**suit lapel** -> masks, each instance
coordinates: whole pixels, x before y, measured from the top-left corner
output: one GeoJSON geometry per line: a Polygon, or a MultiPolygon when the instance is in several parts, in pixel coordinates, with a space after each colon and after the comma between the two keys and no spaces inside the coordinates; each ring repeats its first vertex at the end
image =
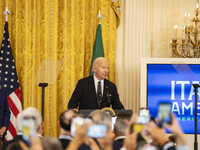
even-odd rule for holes
{"type": "Polygon", "coordinates": [[[97,96],[95,88],[94,79],[92,75],[89,81],[89,85],[91,86],[89,86],[92,96],[94,99],[97,106],[98,106],[97,100],[97,96]]]}

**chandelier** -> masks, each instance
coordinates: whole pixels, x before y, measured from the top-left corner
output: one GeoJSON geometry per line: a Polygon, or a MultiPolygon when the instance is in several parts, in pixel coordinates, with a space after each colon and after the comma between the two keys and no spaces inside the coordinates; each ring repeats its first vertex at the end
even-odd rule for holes
{"type": "Polygon", "coordinates": [[[177,25],[174,26],[174,32],[173,37],[171,45],[170,43],[172,50],[172,57],[189,58],[200,58],[200,23],[199,25],[200,19],[198,18],[199,12],[199,4],[197,0],[197,5],[195,11],[195,15],[193,19],[188,21],[192,21],[194,25],[190,25],[190,23],[186,23],[188,17],[189,19],[190,18],[190,14],[185,14],[184,19],[185,17],[185,24],[182,31],[182,37],[180,41],[178,41],[177,34],[177,25]]]}

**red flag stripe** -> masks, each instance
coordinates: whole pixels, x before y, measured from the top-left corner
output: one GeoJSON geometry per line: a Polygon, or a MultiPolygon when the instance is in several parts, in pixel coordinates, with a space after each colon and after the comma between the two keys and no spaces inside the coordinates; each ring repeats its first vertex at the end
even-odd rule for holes
{"type": "Polygon", "coordinates": [[[15,90],[15,93],[21,102],[22,102],[21,96],[21,92],[20,88],[19,88],[15,90]]]}
{"type": "Polygon", "coordinates": [[[17,134],[16,130],[11,121],[10,120],[9,126],[9,130],[12,136],[15,137],[17,134]]]}
{"type": "Polygon", "coordinates": [[[21,101],[17,95],[16,96],[15,92],[12,92],[9,96],[12,100],[15,105],[18,109],[19,112],[23,110],[22,109],[21,101]]]}
{"type": "Polygon", "coordinates": [[[15,117],[17,117],[18,113],[19,113],[18,109],[14,103],[13,102],[12,100],[9,96],[7,97],[10,110],[11,110],[15,117]]]}

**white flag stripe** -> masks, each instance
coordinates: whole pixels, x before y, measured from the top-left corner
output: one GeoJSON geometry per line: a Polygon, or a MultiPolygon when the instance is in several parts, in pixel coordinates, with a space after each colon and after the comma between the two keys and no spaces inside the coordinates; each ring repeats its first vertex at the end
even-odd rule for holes
{"type": "MultiPolygon", "coordinates": [[[[16,130],[17,126],[16,128],[17,125],[17,120],[13,113],[12,114],[12,110],[10,116],[10,121],[13,125],[16,130]]],[[[13,139],[14,138],[10,132],[11,131],[7,130],[6,140],[8,141],[13,139]]]]}
{"type": "Polygon", "coordinates": [[[22,107],[21,102],[18,97],[15,93],[16,92],[12,92],[9,96],[10,97],[17,108],[20,113],[22,111],[22,107]]]}
{"type": "Polygon", "coordinates": [[[12,112],[11,110],[10,121],[13,125],[16,129],[17,122],[17,119],[13,113],[12,112]]]}
{"type": "Polygon", "coordinates": [[[10,132],[11,131],[7,130],[7,135],[5,136],[7,141],[14,139],[13,138],[13,137],[10,132]]]}

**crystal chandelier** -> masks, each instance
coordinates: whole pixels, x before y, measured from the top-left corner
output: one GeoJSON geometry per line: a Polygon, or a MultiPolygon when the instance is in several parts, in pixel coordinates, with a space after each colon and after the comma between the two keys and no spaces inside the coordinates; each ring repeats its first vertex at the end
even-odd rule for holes
{"type": "Polygon", "coordinates": [[[199,12],[199,4],[197,0],[197,5],[195,11],[195,15],[193,19],[191,20],[194,24],[194,26],[189,24],[186,24],[186,19],[190,17],[190,14],[185,14],[185,25],[182,31],[182,38],[178,43],[177,34],[177,26],[174,26],[174,33],[171,45],[172,51],[172,57],[190,58],[200,58],[200,23],[199,25],[200,19],[198,18],[199,12]]]}

